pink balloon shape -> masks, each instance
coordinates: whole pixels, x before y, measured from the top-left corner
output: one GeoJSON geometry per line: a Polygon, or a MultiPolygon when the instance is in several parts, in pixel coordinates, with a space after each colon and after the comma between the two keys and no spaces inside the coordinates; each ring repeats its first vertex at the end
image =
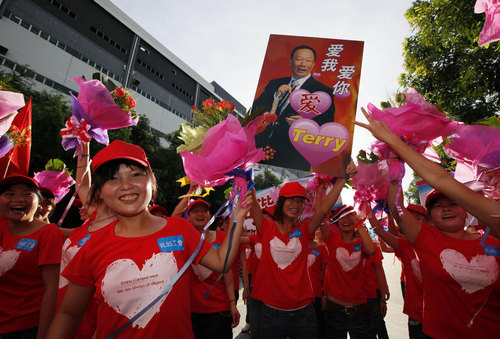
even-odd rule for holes
{"type": "Polygon", "coordinates": [[[304,89],[298,89],[291,93],[289,101],[293,109],[304,118],[311,119],[325,112],[331,105],[331,97],[326,93],[322,91],[319,91],[312,93],[304,89]]]}
{"type": "Polygon", "coordinates": [[[303,157],[310,163],[313,168],[322,163],[323,163],[339,154],[348,145],[350,138],[348,131],[343,125],[336,123],[326,123],[320,126],[315,121],[308,119],[298,119],[290,126],[289,133],[289,138],[292,144],[303,157]]]}

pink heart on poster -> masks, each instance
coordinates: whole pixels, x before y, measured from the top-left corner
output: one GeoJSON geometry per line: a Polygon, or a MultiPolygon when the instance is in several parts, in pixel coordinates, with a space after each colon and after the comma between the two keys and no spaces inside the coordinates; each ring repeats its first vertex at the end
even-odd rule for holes
{"type": "Polygon", "coordinates": [[[298,119],[290,126],[289,133],[289,138],[292,144],[303,157],[310,163],[313,168],[322,163],[334,157],[342,151],[347,145],[350,139],[347,129],[343,126],[337,123],[326,123],[320,126],[314,121],[309,119],[298,119]]]}
{"type": "Polygon", "coordinates": [[[335,94],[334,96],[339,99],[342,100],[343,100],[351,96],[351,92],[348,90],[343,91],[341,94],[335,94]]]}
{"type": "Polygon", "coordinates": [[[299,89],[293,91],[290,96],[289,100],[290,104],[294,110],[304,118],[308,118],[311,119],[323,113],[331,106],[332,102],[331,97],[325,92],[319,91],[312,93],[304,89],[299,89]]]}

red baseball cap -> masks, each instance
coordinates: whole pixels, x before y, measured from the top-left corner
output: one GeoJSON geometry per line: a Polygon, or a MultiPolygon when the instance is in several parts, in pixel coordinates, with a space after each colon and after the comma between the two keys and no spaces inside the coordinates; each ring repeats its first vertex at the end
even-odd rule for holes
{"type": "Polygon", "coordinates": [[[205,206],[210,210],[210,204],[206,201],[200,198],[197,199],[192,201],[191,201],[188,206],[188,213],[193,206],[197,204],[201,204],[205,206]]]}
{"type": "Polygon", "coordinates": [[[24,175],[18,174],[14,174],[8,176],[0,181],[0,189],[8,185],[21,184],[25,184],[28,186],[39,188],[38,182],[34,179],[30,177],[24,175]]]}
{"type": "Polygon", "coordinates": [[[119,140],[115,140],[110,144],[96,154],[92,160],[92,168],[93,172],[99,167],[105,163],[112,160],[121,159],[126,159],[134,161],[140,164],[145,167],[150,167],[147,157],[144,151],[141,147],[119,140]]]}
{"type": "Polygon", "coordinates": [[[408,205],[406,208],[407,210],[415,212],[420,214],[426,217],[427,211],[423,206],[414,204],[408,204],[408,205]]]}
{"type": "Polygon", "coordinates": [[[289,182],[282,186],[279,192],[279,197],[283,196],[283,197],[287,198],[298,197],[302,197],[306,199],[308,199],[307,194],[307,189],[297,182],[289,182]]]}
{"type": "Polygon", "coordinates": [[[274,217],[274,214],[276,209],[276,205],[272,205],[274,206],[268,206],[268,207],[261,209],[265,212],[274,217]]]}
{"type": "Polygon", "coordinates": [[[166,208],[162,206],[156,204],[154,205],[149,208],[149,212],[153,213],[155,211],[160,211],[164,214],[167,215],[168,213],[166,208]]]}
{"type": "Polygon", "coordinates": [[[39,188],[42,194],[44,193],[48,194],[53,198],[55,199],[56,198],[54,192],[53,193],[50,189],[43,186],[39,186],[39,188]]]}
{"type": "Polygon", "coordinates": [[[425,205],[426,210],[429,211],[435,201],[436,200],[441,197],[446,197],[443,193],[435,189],[429,193],[426,198],[425,205]]]}
{"type": "Polygon", "coordinates": [[[332,215],[331,221],[332,223],[336,223],[339,219],[350,214],[356,214],[356,212],[352,206],[344,205],[343,205],[333,210],[332,215]]]}

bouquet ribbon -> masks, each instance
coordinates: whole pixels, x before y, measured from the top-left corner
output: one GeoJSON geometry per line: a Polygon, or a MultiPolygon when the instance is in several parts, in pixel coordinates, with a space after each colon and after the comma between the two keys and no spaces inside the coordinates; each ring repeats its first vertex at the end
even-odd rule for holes
{"type": "MultiPolygon", "coordinates": [[[[233,190],[231,194],[231,197],[235,195],[238,191],[237,189],[239,187],[241,200],[240,204],[242,204],[247,190],[251,190],[255,186],[255,182],[253,180],[253,173],[251,167],[249,170],[245,171],[239,168],[237,168],[226,174],[229,176],[234,176],[233,185],[233,190]],[[248,186],[247,184],[248,181],[248,186]]],[[[246,206],[240,205],[244,207],[246,206]]]]}
{"type": "Polygon", "coordinates": [[[381,200],[375,200],[376,204],[377,205],[373,208],[373,212],[376,213],[380,211],[384,211],[387,214],[391,213],[390,212],[388,204],[389,203],[385,200],[381,200]]]}
{"type": "Polygon", "coordinates": [[[64,139],[77,139],[78,144],[87,143],[91,140],[92,136],[89,132],[91,125],[83,118],[79,121],[75,116],[71,116],[65,124],[66,128],[61,129],[61,137],[64,139]]]}

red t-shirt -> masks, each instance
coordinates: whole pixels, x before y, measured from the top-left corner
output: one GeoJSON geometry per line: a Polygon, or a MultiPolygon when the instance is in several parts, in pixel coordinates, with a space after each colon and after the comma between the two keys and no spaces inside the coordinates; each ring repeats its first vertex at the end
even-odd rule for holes
{"type": "Polygon", "coordinates": [[[323,274],[322,265],[328,263],[329,258],[327,249],[325,245],[319,244],[313,248],[308,248],[307,264],[314,295],[316,297],[322,297],[323,289],[322,284],[323,278],[323,274]]]}
{"type": "Polygon", "coordinates": [[[281,233],[274,221],[270,221],[264,218],[260,234],[262,241],[262,256],[257,270],[257,274],[252,293],[252,297],[261,301],[273,307],[281,309],[296,309],[307,305],[313,302],[313,292],[309,276],[307,273],[307,262],[308,242],[310,238],[308,223],[303,221],[287,233],[281,233]]]}
{"type": "MultiPolygon", "coordinates": [[[[96,289],[95,296],[98,304],[96,338],[104,338],[116,330],[158,297],[197,248],[201,234],[183,218],[166,218],[167,225],[159,231],[147,236],[128,238],[118,236],[114,233],[116,222],[107,227],[103,231],[93,235],[67,266],[63,274],[70,282],[83,286],[96,289]]],[[[164,338],[192,338],[190,285],[192,274],[183,274],[176,282],[171,290],[143,315],[120,333],[120,338],[155,338],[160,332],[164,338]]],[[[196,265],[210,249],[210,244],[204,240],[201,250],[193,261],[196,265]]]]}
{"type": "Polygon", "coordinates": [[[411,318],[422,323],[423,296],[422,279],[420,264],[412,246],[406,238],[398,237],[398,248],[395,253],[401,261],[405,274],[406,283],[405,286],[405,295],[403,311],[406,314],[411,318]]]}
{"type": "Polygon", "coordinates": [[[343,241],[340,234],[331,233],[326,242],[330,256],[330,260],[328,264],[327,274],[325,288],[326,293],[338,299],[349,302],[359,304],[366,303],[366,295],[362,286],[364,281],[363,268],[362,260],[364,255],[362,249],[362,243],[360,238],[355,239],[351,244],[343,241]]]}
{"type": "Polygon", "coordinates": [[[0,334],[13,332],[38,326],[42,299],[45,289],[43,283],[41,265],[60,264],[61,252],[64,236],[61,230],[54,224],[47,224],[31,234],[20,237],[12,235],[8,228],[7,222],[4,217],[0,217],[0,334]]]}
{"type": "MultiPolygon", "coordinates": [[[[191,286],[191,312],[196,313],[213,313],[230,310],[230,306],[223,277],[218,282],[209,292],[208,298],[205,298],[206,292],[210,288],[220,275],[220,273],[211,270],[199,264],[191,264],[194,274],[193,282],[191,286]]],[[[224,240],[226,235],[226,233],[222,231],[216,231],[216,237],[211,246],[218,249],[224,240]]]]}
{"type": "Polygon", "coordinates": [[[375,266],[382,266],[383,255],[381,250],[378,244],[374,243],[376,250],[374,255],[367,257],[363,257],[364,273],[364,278],[365,280],[363,286],[367,298],[373,299],[377,297],[377,289],[379,288],[376,277],[375,272],[375,266]]]}
{"type": "MultiPolygon", "coordinates": [[[[80,249],[81,247],[85,245],[90,238],[95,233],[88,231],[88,227],[95,216],[93,212],[93,216],[85,221],[83,225],[75,229],[72,233],[66,240],[63,245],[61,257],[61,265],[60,270],[61,274],[69,263],[80,249]]],[[[95,332],[97,320],[96,318],[97,306],[95,298],[92,298],[88,306],[75,336],[76,339],[82,339],[91,338],[95,332]]],[[[58,308],[59,308],[63,300],[69,281],[60,274],[58,296],[58,308]]],[[[99,232],[103,230],[106,227],[103,227],[94,232],[99,232]]]]}
{"type": "Polygon", "coordinates": [[[250,284],[253,289],[254,283],[256,279],[258,266],[259,266],[260,260],[262,253],[262,241],[259,235],[253,235],[249,237],[250,245],[249,252],[246,252],[247,257],[247,269],[250,274],[253,274],[251,279],[250,284]]]}
{"type": "MultiPolygon", "coordinates": [[[[500,290],[499,267],[500,257],[486,254],[480,243],[480,239],[468,240],[463,240],[450,237],[440,232],[434,227],[423,226],[413,246],[419,258],[423,284],[423,332],[435,338],[489,338],[493,335],[500,333],[500,290]],[[468,324],[473,320],[472,324],[469,329],[468,324]]],[[[500,241],[489,236],[484,244],[489,246],[500,247],[500,241]]]]}

